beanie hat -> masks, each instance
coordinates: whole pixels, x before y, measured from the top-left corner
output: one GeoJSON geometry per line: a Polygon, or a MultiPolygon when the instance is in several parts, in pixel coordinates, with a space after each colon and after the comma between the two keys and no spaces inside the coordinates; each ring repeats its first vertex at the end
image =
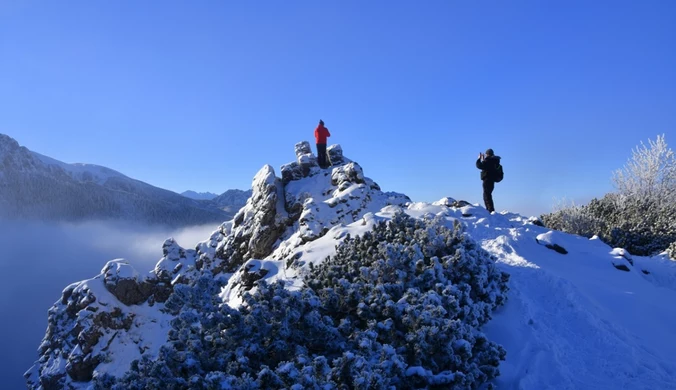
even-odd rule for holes
{"type": "Polygon", "coordinates": [[[489,156],[494,156],[494,151],[490,148],[488,149],[487,149],[485,154],[489,156]]]}

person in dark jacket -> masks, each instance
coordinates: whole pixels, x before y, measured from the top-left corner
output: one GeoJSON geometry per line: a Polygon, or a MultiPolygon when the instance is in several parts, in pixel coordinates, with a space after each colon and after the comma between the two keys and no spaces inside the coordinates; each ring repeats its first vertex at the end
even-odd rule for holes
{"type": "Polygon", "coordinates": [[[329,164],[328,165],[327,152],[327,137],[330,137],[331,135],[328,129],[324,125],[323,120],[320,120],[318,125],[315,130],[315,133],[317,152],[318,163],[321,168],[327,168],[329,164]]]}
{"type": "Polygon", "coordinates": [[[479,157],[476,162],[476,167],[481,170],[481,179],[483,183],[483,196],[486,209],[490,212],[494,212],[495,210],[492,195],[495,184],[495,176],[497,168],[500,163],[500,157],[495,155],[493,149],[487,149],[485,155],[483,153],[479,153],[479,157]]]}

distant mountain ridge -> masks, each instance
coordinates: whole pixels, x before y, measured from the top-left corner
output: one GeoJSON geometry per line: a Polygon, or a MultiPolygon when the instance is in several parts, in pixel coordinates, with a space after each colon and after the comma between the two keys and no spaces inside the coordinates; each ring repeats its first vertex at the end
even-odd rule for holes
{"type": "Polygon", "coordinates": [[[0,134],[0,218],[20,218],[48,220],[78,221],[92,219],[113,219],[174,226],[183,226],[208,223],[220,223],[231,219],[236,211],[225,211],[211,201],[197,201],[128,177],[112,169],[92,164],[68,164],[29,150],[7,135],[0,134]]]}
{"type": "Polygon", "coordinates": [[[190,190],[188,190],[181,193],[179,194],[181,195],[188,198],[196,200],[212,200],[218,196],[220,195],[214,193],[208,192],[198,192],[190,190]]]}
{"type": "Polygon", "coordinates": [[[252,190],[247,190],[231,189],[216,197],[212,200],[216,205],[220,209],[229,213],[236,213],[240,209],[245,206],[248,199],[252,194],[252,190]]]}

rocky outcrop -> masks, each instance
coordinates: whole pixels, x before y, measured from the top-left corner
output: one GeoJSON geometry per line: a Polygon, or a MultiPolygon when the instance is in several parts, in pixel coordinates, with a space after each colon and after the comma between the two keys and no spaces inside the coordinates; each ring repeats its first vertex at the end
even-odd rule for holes
{"type": "MultiPolygon", "coordinates": [[[[137,276],[135,270],[128,268],[124,261],[116,260],[107,263],[100,275],[92,279],[70,285],[63,291],[61,299],[49,311],[47,333],[38,351],[40,357],[38,361],[26,374],[28,388],[59,389],[68,388],[72,382],[86,382],[92,379],[94,368],[107,359],[108,346],[119,333],[129,331],[136,315],[123,311],[124,304],[108,291],[107,281],[122,286],[127,284],[121,282],[130,280],[137,276]],[[127,272],[131,275],[128,279],[127,272]]],[[[115,288],[119,294],[126,287],[115,288]]],[[[133,294],[128,296],[131,300],[136,299],[133,294]]]]}
{"type": "Polygon", "coordinates": [[[346,189],[350,184],[355,183],[364,183],[365,181],[362,168],[356,163],[350,162],[348,164],[334,168],[331,175],[331,184],[338,187],[341,191],[346,189]]]}
{"type": "Polygon", "coordinates": [[[332,145],[327,148],[327,152],[329,159],[332,165],[340,165],[347,162],[343,155],[342,147],[340,145],[336,144],[332,145]]]}
{"type": "Polygon", "coordinates": [[[252,258],[263,258],[272,252],[272,246],[286,229],[289,219],[288,214],[284,207],[284,188],[281,180],[275,176],[274,168],[266,164],[255,176],[252,185],[253,192],[246,206],[239,211],[233,220],[232,231],[218,246],[216,256],[221,261],[212,261],[207,257],[200,258],[197,264],[198,269],[210,268],[214,274],[221,272],[232,272],[245,261],[252,258]]]}
{"type": "Polygon", "coordinates": [[[166,342],[168,323],[173,317],[167,301],[178,284],[189,284],[206,275],[227,283],[226,290],[233,296],[255,287],[258,280],[269,278],[283,268],[295,266],[296,253],[304,244],[322,238],[332,227],[353,223],[388,206],[403,206],[411,201],[403,194],[382,191],[376,183],[364,175],[361,167],[343,156],[339,144],[329,148],[333,167],[320,169],[307,141],[295,145],[295,161],[282,167],[282,178],[278,178],[272,166],[266,165],[253,177],[251,196],[231,221],[222,224],[209,238],[192,249],[183,248],[174,239],[167,239],[162,246],[162,257],[148,276],[139,275],[126,261],[118,259],[107,263],[97,277],[71,285],[64,291],[62,299],[50,309],[48,330],[39,352],[39,360],[26,375],[29,388],[57,389],[73,387],[77,383],[90,381],[96,372],[111,373],[107,363],[114,360],[116,367],[123,367],[142,354],[157,354],[161,345],[166,342]],[[151,339],[142,335],[155,334],[151,339]]]}

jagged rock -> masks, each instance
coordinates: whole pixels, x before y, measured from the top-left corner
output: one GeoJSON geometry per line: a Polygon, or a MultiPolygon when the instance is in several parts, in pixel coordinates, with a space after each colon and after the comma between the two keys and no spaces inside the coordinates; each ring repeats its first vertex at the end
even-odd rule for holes
{"type": "Polygon", "coordinates": [[[308,154],[312,154],[311,144],[307,141],[303,141],[298,143],[294,146],[296,158],[300,160],[300,157],[308,154]]]}
{"type": "Polygon", "coordinates": [[[338,186],[341,191],[347,188],[343,185],[346,183],[348,184],[355,183],[364,183],[365,181],[362,168],[358,164],[354,162],[347,163],[348,164],[334,168],[331,175],[331,181],[332,185],[338,186]]]}
{"type": "MultiPolygon", "coordinates": [[[[170,281],[170,276],[166,271],[162,270],[158,272],[160,276],[155,275],[151,275],[143,281],[139,276],[136,270],[123,259],[109,261],[104,267],[102,271],[104,284],[107,290],[117,298],[121,302],[126,305],[138,305],[152,298],[151,303],[160,302],[164,302],[172,292],[172,287],[170,281]]],[[[180,252],[184,257],[185,251],[174,243],[178,248],[175,252],[167,251],[165,256],[177,256],[174,261],[178,261],[180,252]]],[[[180,262],[175,269],[181,270],[182,266],[180,262]]]]}
{"type": "MultiPolygon", "coordinates": [[[[277,240],[286,228],[289,217],[285,209],[284,188],[281,180],[275,176],[274,169],[269,165],[265,165],[256,175],[252,184],[253,193],[247,202],[246,206],[239,211],[234,220],[232,233],[222,242],[217,250],[217,257],[223,261],[211,270],[215,273],[233,270],[247,260],[253,258],[263,258],[272,252],[272,246],[277,240]]],[[[204,263],[198,260],[198,268],[204,267],[204,263]]]]}
{"type": "Polygon", "coordinates": [[[295,145],[296,161],[300,170],[302,177],[306,177],[311,174],[313,168],[318,167],[318,162],[316,156],[313,155],[310,145],[306,140],[295,145]]]}
{"type": "Polygon", "coordinates": [[[245,290],[250,290],[254,286],[255,282],[265,277],[270,271],[261,267],[257,264],[253,263],[248,263],[243,266],[243,270],[241,276],[241,283],[245,290]]]}
{"type": "Polygon", "coordinates": [[[109,261],[104,267],[102,271],[104,275],[104,285],[116,298],[126,305],[130,305],[139,304],[145,301],[149,296],[151,292],[149,288],[145,288],[142,290],[137,271],[123,259],[109,261]]]}
{"type": "Polygon", "coordinates": [[[335,145],[330,145],[327,149],[327,154],[332,165],[339,165],[344,163],[345,161],[342,148],[339,144],[333,144],[335,145]]]}
{"type": "Polygon", "coordinates": [[[162,248],[163,252],[163,256],[172,261],[176,261],[180,259],[185,257],[185,250],[179,246],[173,238],[169,238],[163,243],[162,248]]]}
{"type": "Polygon", "coordinates": [[[285,164],[281,166],[282,182],[285,185],[290,182],[294,180],[298,180],[303,178],[303,172],[300,166],[297,162],[290,162],[292,163],[285,164]]]}
{"type": "Polygon", "coordinates": [[[27,383],[34,388],[53,389],[70,388],[69,384],[75,382],[85,382],[91,380],[96,366],[105,359],[105,348],[95,348],[102,343],[109,343],[116,335],[118,331],[128,331],[133,323],[133,315],[125,314],[116,304],[115,297],[106,289],[106,275],[111,282],[117,277],[129,275],[128,265],[118,260],[108,262],[100,274],[95,278],[70,285],[63,291],[61,300],[54,305],[49,311],[47,332],[39,349],[40,358],[34,367],[26,373],[27,383]]]}

